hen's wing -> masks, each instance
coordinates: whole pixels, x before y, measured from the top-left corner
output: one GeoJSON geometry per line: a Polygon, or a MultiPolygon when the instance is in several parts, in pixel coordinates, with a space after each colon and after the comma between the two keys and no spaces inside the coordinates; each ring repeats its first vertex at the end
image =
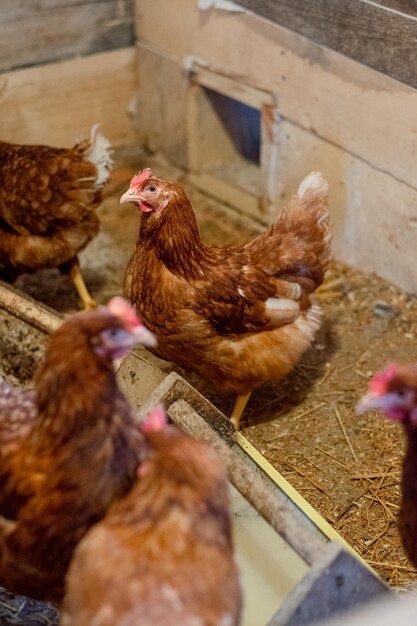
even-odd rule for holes
{"type": "Polygon", "coordinates": [[[309,306],[308,294],[320,285],[331,256],[331,235],[327,202],[328,185],[320,173],[314,172],[301,182],[297,195],[293,197],[276,222],[265,232],[239,250],[213,248],[212,253],[215,257],[211,279],[197,288],[196,293],[197,311],[211,323],[220,334],[254,332],[274,328],[293,322],[301,310],[309,306]]]}
{"type": "Polygon", "coordinates": [[[224,249],[218,248],[216,252],[218,257],[211,275],[210,279],[196,286],[195,295],[195,307],[198,314],[209,321],[219,334],[242,333],[255,332],[277,327],[292,322],[297,318],[299,311],[299,305],[295,300],[300,291],[294,290],[292,286],[281,285],[271,277],[262,269],[251,262],[250,256],[243,250],[224,249]]]}

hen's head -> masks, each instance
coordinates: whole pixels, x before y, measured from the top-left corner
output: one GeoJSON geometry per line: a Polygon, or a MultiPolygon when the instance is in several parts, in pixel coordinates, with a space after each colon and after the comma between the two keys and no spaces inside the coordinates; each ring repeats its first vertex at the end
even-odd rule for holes
{"type": "Polygon", "coordinates": [[[106,305],[93,310],[77,313],[66,320],[51,339],[51,343],[61,344],[66,342],[73,347],[87,343],[96,355],[112,360],[123,357],[133,346],[142,345],[149,347],[155,347],[157,342],[155,337],[143,324],[130,304],[124,299],[120,297],[115,297],[106,305]]]}
{"type": "Polygon", "coordinates": [[[417,364],[402,365],[396,364],[391,364],[382,371],[378,373],[370,380],[367,394],[361,398],[356,408],[358,412],[363,412],[370,409],[381,409],[390,419],[404,421],[409,421],[417,423],[417,364]]]}
{"type": "Polygon", "coordinates": [[[136,205],[146,218],[159,219],[166,214],[168,208],[172,208],[180,206],[183,208],[189,204],[188,198],[182,188],[175,182],[153,176],[150,167],[140,171],[132,179],[128,190],[121,196],[120,203],[123,204],[131,202],[136,205]]]}
{"type": "Polygon", "coordinates": [[[120,199],[121,204],[131,202],[136,205],[142,213],[153,213],[160,215],[170,202],[172,195],[169,189],[170,182],[154,177],[150,168],[145,168],[132,178],[128,191],[120,199]]]}

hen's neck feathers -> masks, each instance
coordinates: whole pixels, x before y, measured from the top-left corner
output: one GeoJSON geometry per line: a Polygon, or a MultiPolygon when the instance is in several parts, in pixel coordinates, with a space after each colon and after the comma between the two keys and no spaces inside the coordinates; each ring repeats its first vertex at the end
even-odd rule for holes
{"type": "Polygon", "coordinates": [[[142,220],[140,229],[139,244],[153,250],[158,258],[172,273],[197,279],[202,277],[204,273],[204,267],[209,263],[212,256],[210,249],[203,244],[200,238],[197,223],[194,212],[188,199],[179,187],[159,218],[145,214],[142,220]]]}
{"type": "Polygon", "coordinates": [[[35,400],[38,410],[38,419],[34,432],[33,443],[40,446],[59,445],[75,435],[79,436],[84,432],[94,429],[99,421],[108,424],[112,419],[116,399],[122,398],[116,382],[112,364],[108,360],[93,353],[87,337],[76,332],[67,334],[55,334],[50,344],[43,363],[37,375],[35,386],[35,400]]]}
{"type": "Polygon", "coordinates": [[[399,525],[403,544],[408,556],[417,568],[417,427],[408,421],[404,423],[404,428],[407,440],[407,448],[403,466],[402,489],[402,499],[399,518],[399,525]]]}

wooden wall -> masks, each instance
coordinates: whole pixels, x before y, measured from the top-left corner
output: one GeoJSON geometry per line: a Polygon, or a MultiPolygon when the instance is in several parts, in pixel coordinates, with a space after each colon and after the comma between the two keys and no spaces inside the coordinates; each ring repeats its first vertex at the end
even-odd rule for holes
{"type": "MultiPolygon", "coordinates": [[[[190,68],[192,58],[201,67],[231,81],[269,92],[276,103],[274,175],[270,182],[269,195],[272,203],[269,219],[296,189],[301,179],[313,169],[320,169],[330,182],[332,220],[335,232],[335,251],[338,258],[367,270],[374,271],[411,291],[417,292],[417,256],[415,242],[417,230],[417,90],[250,13],[235,13],[216,9],[200,10],[195,0],[159,0],[156,7],[154,0],[137,0],[137,16],[139,80],[139,120],[140,138],[151,150],[163,152],[173,162],[187,169],[189,156],[184,148],[188,140],[187,108],[192,80],[184,73],[184,67],[190,68]]],[[[258,213],[253,216],[262,220],[264,216],[258,213]]]]}
{"type": "Polygon", "coordinates": [[[417,87],[417,2],[413,0],[384,0],[380,1],[352,0],[237,0],[239,4],[318,43],[415,87],[417,87]]]}
{"type": "Polygon", "coordinates": [[[133,0],[1,0],[0,7],[0,72],[18,68],[31,66],[130,46],[134,43],[133,0]]]}
{"type": "Polygon", "coordinates": [[[69,146],[82,136],[86,135],[93,124],[100,123],[102,131],[115,147],[136,144],[131,112],[135,107],[136,83],[134,36],[133,0],[0,0],[0,139],[20,143],[40,143],[57,146],[69,146]]]}

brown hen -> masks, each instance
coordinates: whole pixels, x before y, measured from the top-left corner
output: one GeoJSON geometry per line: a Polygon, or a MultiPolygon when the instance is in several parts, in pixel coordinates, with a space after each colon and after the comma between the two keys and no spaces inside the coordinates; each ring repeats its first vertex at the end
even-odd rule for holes
{"type": "Polygon", "coordinates": [[[121,298],[113,298],[108,306],[77,314],[67,319],[51,337],[43,362],[37,374],[33,391],[16,391],[2,382],[0,386],[0,584],[14,592],[57,603],[62,599],[64,578],[74,547],[91,525],[101,519],[112,502],[126,493],[133,483],[142,447],[143,439],[126,400],[117,384],[111,360],[121,356],[138,343],[154,346],[155,338],[141,323],[130,305],[121,298]]]}
{"type": "Polygon", "coordinates": [[[192,438],[176,428],[165,424],[162,409],[154,409],[142,425],[148,448],[148,457],[139,469],[139,480],[125,498],[113,506],[104,520],[91,529],[76,549],[67,577],[62,626],[191,626],[238,626],[242,602],[238,573],[233,557],[230,518],[225,470],[216,454],[204,444],[192,438]]]}
{"type": "Polygon", "coordinates": [[[143,212],[137,246],[125,272],[124,294],[134,305],[146,324],[158,338],[157,355],[178,365],[197,371],[202,378],[221,388],[239,394],[231,419],[236,427],[252,390],[266,382],[279,380],[288,374],[311,343],[320,323],[320,308],[312,304],[309,296],[321,283],[331,256],[331,236],[327,203],[328,185],[320,173],[314,172],[305,179],[278,219],[262,234],[244,246],[236,247],[207,246],[201,242],[193,209],[183,189],[174,182],[154,177],[150,169],[145,169],[132,179],[129,190],[122,196],[121,203],[132,202],[143,212]]]}
{"type": "Polygon", "coordinates": [[[402,498],[399,516],[399,528],[403,545],[408,557],[417,569],[417,364],[391,364],[384,370],[373,377],[369,384],[369,392],[360,401],[357,406],[358,413],[371,409],[381,409],[387,417],[402,424],[406,438],[407,446],[403,465],[402,486],[402,498]]]}
{"type": "Polygon", "coordinates": [[[102,188],[107,180],[112,162],[110,155],[110,144],[97,130],[98,126],[93,126],[90,138],[69,149],[62,149],[38,145],[17,145],[0,142],[0,275],[7,280],[15,280],[19,274],[36,271],[40,269],[57,267],[70,275],[85,307],[90,308],[95,304],[87,290],[79,270],[77,255],[98,232],[99,222],[95,212],[102,200],[102,188]]]}

